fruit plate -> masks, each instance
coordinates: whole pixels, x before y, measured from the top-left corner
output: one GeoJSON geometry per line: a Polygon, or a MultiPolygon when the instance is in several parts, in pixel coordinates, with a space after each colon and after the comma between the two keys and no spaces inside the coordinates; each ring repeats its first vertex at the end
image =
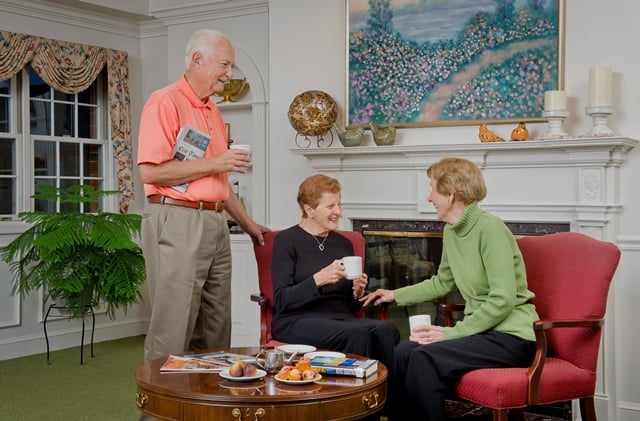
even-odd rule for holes
{"type": "Polygon", "coordinates": [[[285,345],[281,345],[276,348],[290,354],[294,353],[302,354],[310,352],[316,351],[317,348],[313,346],[309,345],[295,344],[289,344],[285,345]]]}
{"type": "Polygon", "coordinates": [[[277,373],[274,377],[276,380],[282,383],[290,385],[302,385],[309,384],[313,383],[322,379],[322,375],[318,374],[315,378],[311,379],[301,380],[295,380],[281,379],[277,373]]]}
{"type": "Polygon", "coordinates": [[[265,377],[267,373],[263,370],[257,368],[257,372],[255,376],[246,376],[234,377],[229,374],[229,368],[225,368],[219,373],[221,377],[227,380],[239,382],[247,382],[261,379],[265,377]]]}

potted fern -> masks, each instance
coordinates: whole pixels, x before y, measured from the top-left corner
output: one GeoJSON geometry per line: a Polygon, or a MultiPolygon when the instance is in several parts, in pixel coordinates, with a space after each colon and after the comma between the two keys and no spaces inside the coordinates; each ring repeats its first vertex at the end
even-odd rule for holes
{"type": "Polygon", "coordinates": [[[83,213],[79,211],[80,202],[96,208],[102,197],[119,192],[115,191],[96,190],[92,185],[77,185],[65,188],[58,188],[47,185],[38,185],[36,194],[31,197],[39,200],[60,202],[62,209],[72,209],[59,212],[46,212],[36,211],[19,213],[20,220],[32,225],[10,243],[0,248],[0,256],[9,265],[12,275],[12,294],[27,294],[42,287],[47,299],[68,310],[69,317],[82,317],[89,306],[105,306],[107,315],[114,320],[116,308],[123,308],[126,312],[127,306],[141,301],[141,289],[146,277],[141,247],[133,240],[140,233],[141,215],[103,212],[98,209],[96,213],[83,213]]]}

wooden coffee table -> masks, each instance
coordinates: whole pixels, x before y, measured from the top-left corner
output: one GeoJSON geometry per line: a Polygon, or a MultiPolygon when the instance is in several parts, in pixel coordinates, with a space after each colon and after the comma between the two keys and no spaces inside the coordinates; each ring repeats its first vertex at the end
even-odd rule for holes
{"type": "MultiPolygon", "coordinates": [[[[160,420],[180,420],[184,421],[207,420],[240,420],[244,421],[307,420],[311,421],[354,420],[373,414],[381,410],[386,400],[387,392],[386,386],[387,368],[380,362],[377,373],[365,379],[360,379],[353,377],[324,375],[320,381],[305,385],[291,385],[278,382],[271,374],[260,380],[249,382],[237,382],[226,380],[216,373],[161,374],[159,368],[167,358],[163,357],[146,363],[137,369],[135,375],[137,386],[136,403],[143,413],[160,420]]],[[[230,352],[242,354],[256,355],[259,348],[226,348],[230,352]]],[[[349,353],[350,357],[360,357],[349,353]]],[[[206,352],[217,351],[213,349],[206,352]]]]}

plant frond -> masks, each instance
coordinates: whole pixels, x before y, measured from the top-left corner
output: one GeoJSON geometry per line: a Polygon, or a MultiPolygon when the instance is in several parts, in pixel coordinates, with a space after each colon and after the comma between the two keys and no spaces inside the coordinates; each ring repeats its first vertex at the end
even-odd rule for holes
{"type": "MultiPolygon", "coordinates": [[[[114,318],[116,309],[140,302],[142,286],[146,278],[144,260],[140,246],[134,241],[134,237],[140,234],[142,216],[135,214],[125,214],[102,212],[98,210],[96,214],[73,211],[56,213],[24,212],[19,214],[20,218],[31,226],[7,245],[0,248],[0,257],[9,264],[11,272],[12,293],[25,295],[42,287],[47,296],[55,300],[62,300],[72,313],[72,318],[85,314],[87,305],[105,304],[109,317],[114,318]]],[[[93,186],[83,185],[60,189],[46,185],[40,185],[34,198],[69,203],[94,202],[101,196],[118,193],[118,191],[98,191],[93,186]]]]}

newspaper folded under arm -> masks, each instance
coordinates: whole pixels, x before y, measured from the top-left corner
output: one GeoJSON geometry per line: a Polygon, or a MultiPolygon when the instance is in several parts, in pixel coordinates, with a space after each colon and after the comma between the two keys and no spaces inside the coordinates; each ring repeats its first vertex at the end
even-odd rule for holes
{"type": "MultiPolygon", "coordinates": [[[[200,158],[204,155],[210,141],[210,137],[206,134],[196,129],[189,125],[184,125],[180,130],[177,136],[175,145],[172,154],[172,159],[181,161],[188,160],[194,160],[200,158]]],[[[176,190],[183,193],[187,190],[189,182],[174,186],[171,187],[176,190]]]]}

